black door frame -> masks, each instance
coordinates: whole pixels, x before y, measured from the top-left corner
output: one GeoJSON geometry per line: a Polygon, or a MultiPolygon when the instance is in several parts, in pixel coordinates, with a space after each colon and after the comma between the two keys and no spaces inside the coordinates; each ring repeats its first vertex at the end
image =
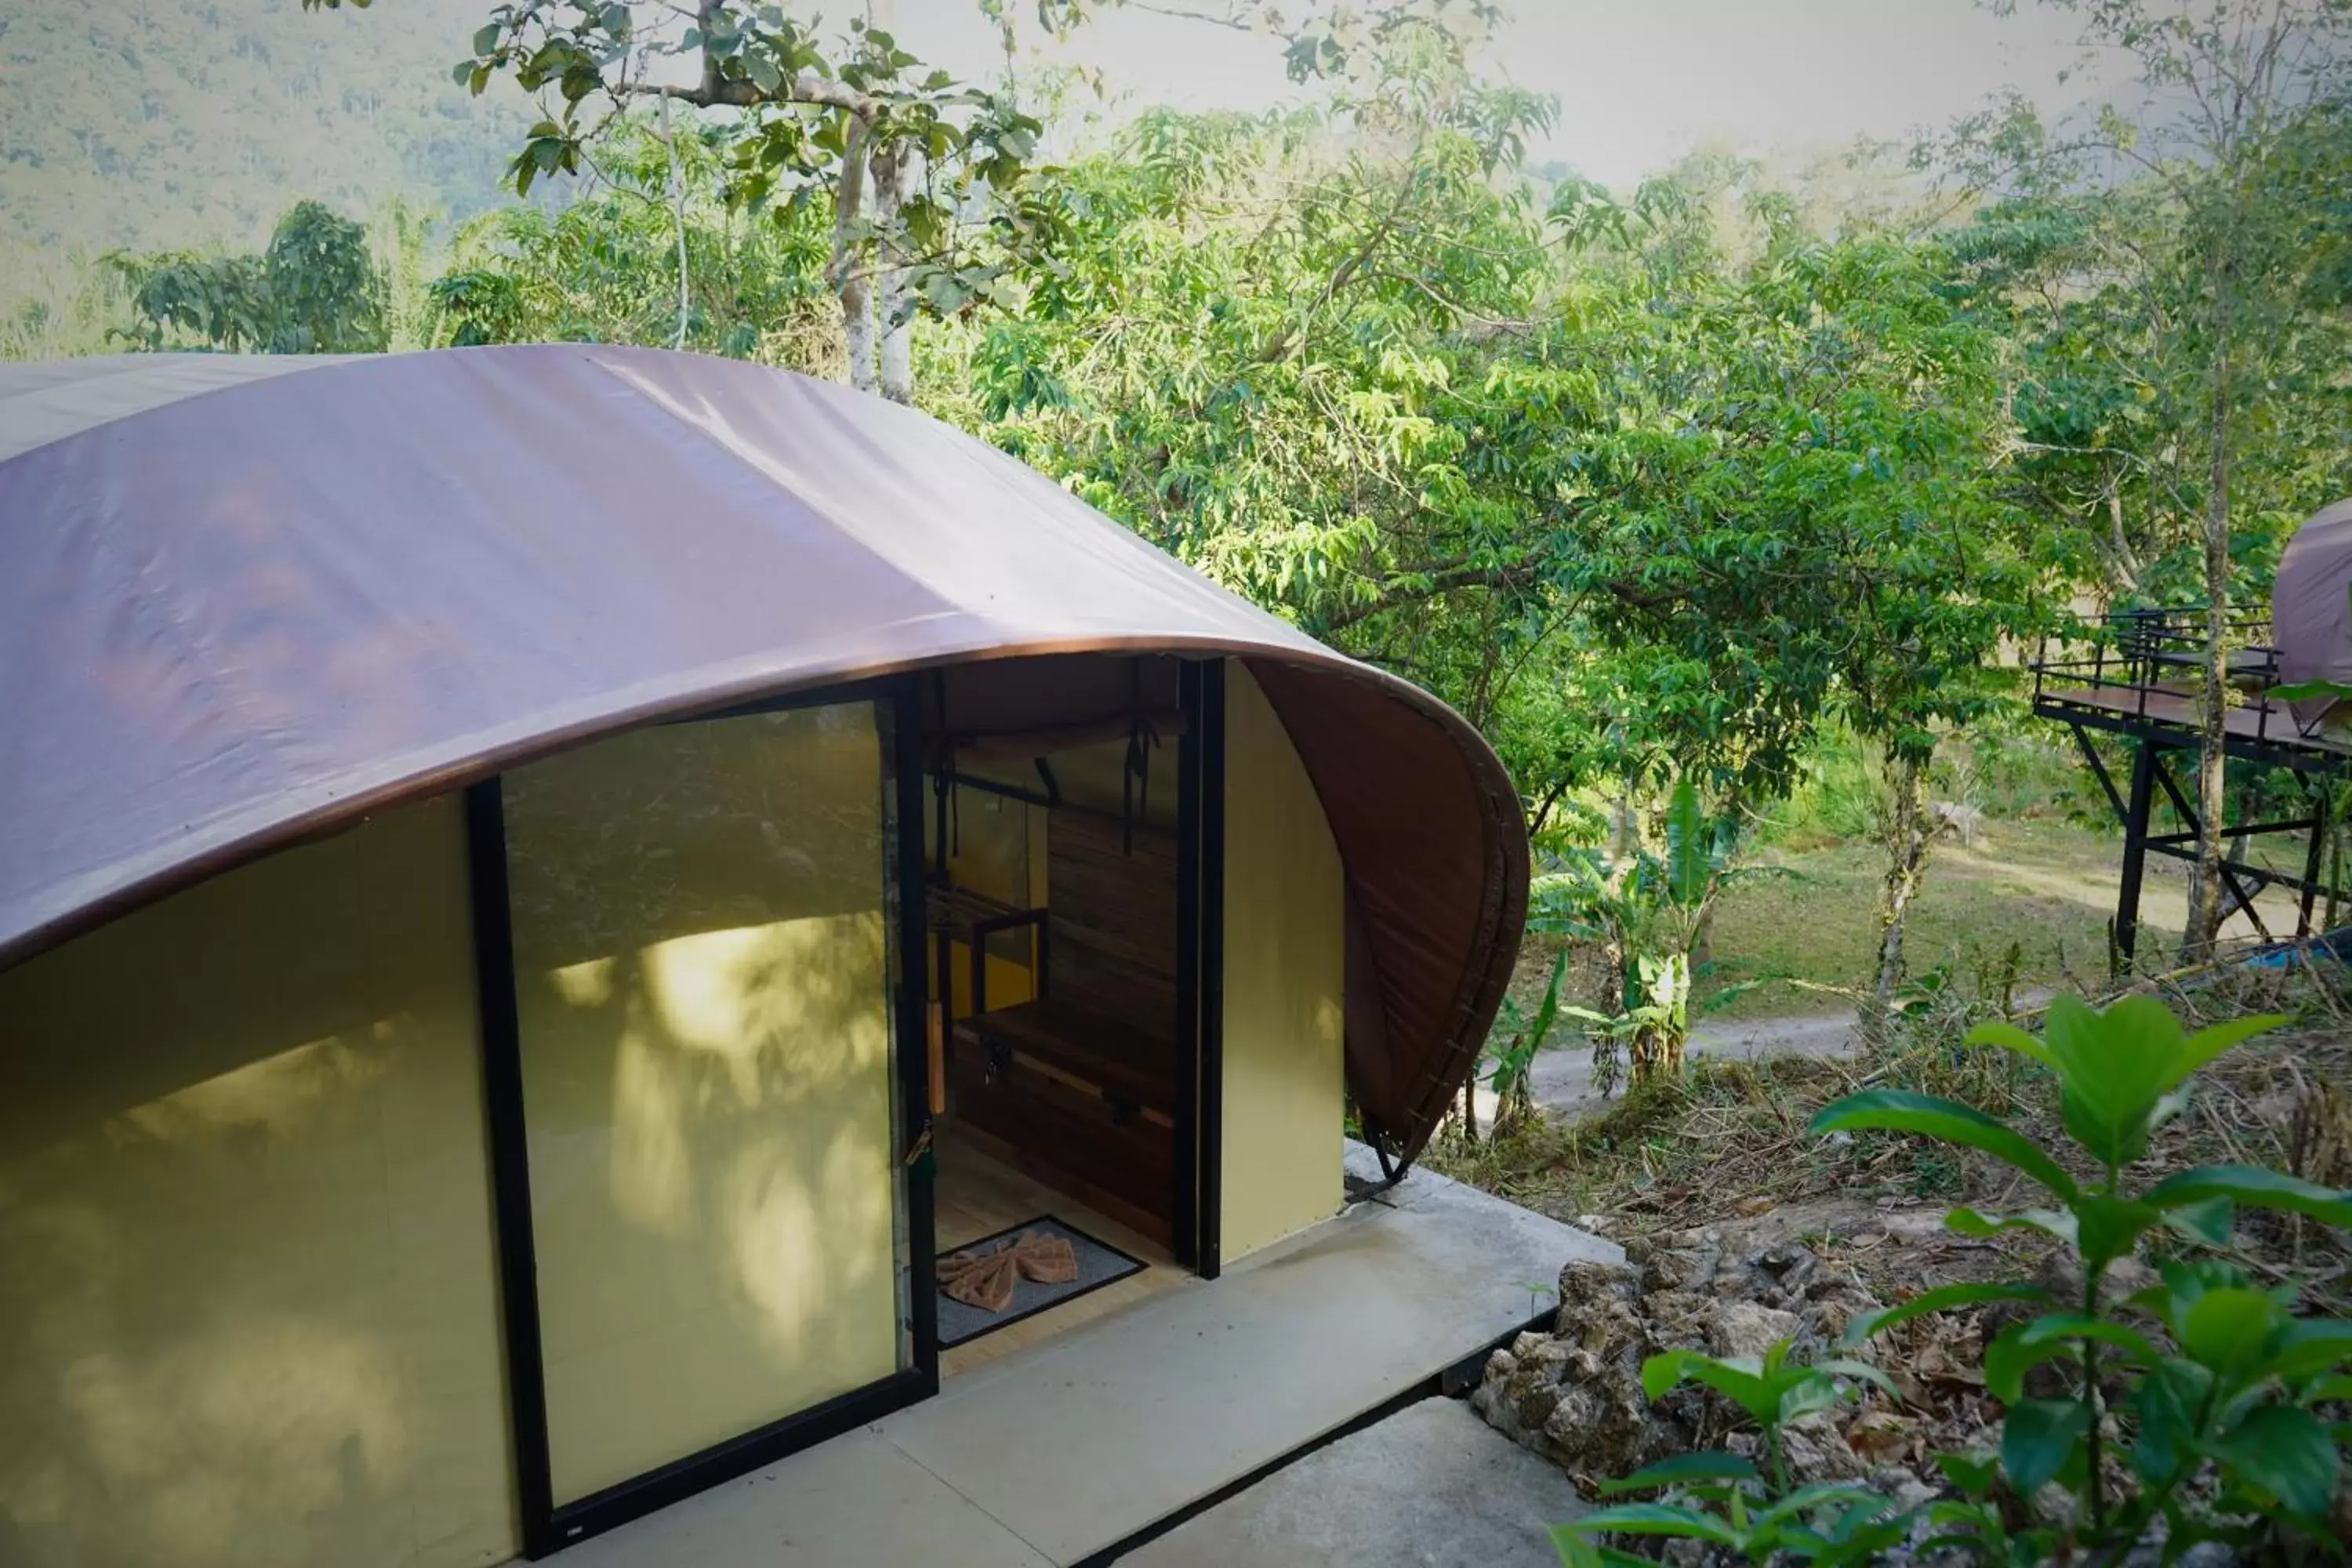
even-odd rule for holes
{"type": "Polygon", "coordinates": [[[929,1135],[924,942],[921,715],[915,677],[848,683],[682,718],[683,722],[860,700],[875,704],[885,778],[896,816],[888,861],[896,931],[892,1047],[898,1084],[908,1262],[910,1365],[891,1375],[565,1505],[553,1500],[532,1224],[502,790],[496,776],[466,789],[465,808],[487,1127],[511,1441],[524,1558],[536,1560],[929,1396],[938,1390],[932,1161],[921,1157],[929,1135]]]}
{"type": "Polygon", "coordinates": [[[1224,660],[1213,658],[1183,661],[1180,667],[1180,700],[1186,722],[1179,742],[1177,1020],[1176,1025],[1178,1081],[1174,1206],[1171,1216],[1171,1251],[1179,1264],[1211,1280],[1221,1272],[1224,779],[1224,660]]]}

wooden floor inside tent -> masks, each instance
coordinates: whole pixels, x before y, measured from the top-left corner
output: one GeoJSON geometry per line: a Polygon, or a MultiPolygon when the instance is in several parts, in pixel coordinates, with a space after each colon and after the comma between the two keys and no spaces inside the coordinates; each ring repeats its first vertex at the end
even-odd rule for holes
{"type": "Polygon", "coordinates": [[[1146,1262],[1145,1269],[940,1353],[941,1377],[952,1377],[1156,1294],[1188,1278],[1164,1247],[1084,1204],[974,1149],[949,1131],[940,1140],[934,1193],[938,1254],[943,1257],[970,1243],[1047,1214],[1146,1262]]]}

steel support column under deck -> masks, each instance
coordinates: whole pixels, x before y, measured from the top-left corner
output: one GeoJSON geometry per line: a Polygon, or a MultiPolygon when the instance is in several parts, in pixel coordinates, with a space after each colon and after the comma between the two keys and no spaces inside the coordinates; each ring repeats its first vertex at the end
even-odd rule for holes
{"type": "Polygon", "coordinates": [[[2135,743],[2133,767],[2124,812],[2125,845],[2119,881],[2117,907],[2112,928],[2112,965],[2118,973],[2129,969],[2135,955],[2139,906],[2156,773],[2156,749],[2152,742],[2142,738],[2135,743]]]}

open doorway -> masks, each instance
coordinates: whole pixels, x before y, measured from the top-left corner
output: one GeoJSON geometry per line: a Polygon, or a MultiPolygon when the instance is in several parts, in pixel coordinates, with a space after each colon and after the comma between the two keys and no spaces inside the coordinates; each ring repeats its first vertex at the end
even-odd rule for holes
{"type": "Polygon", "coordinates": [[[1186,685],[1176,659],[1095,658],[1035,660],[958,670],[935,681],[929,693],[925,885],[931,1009],[929,1043],[941,1375],[952,1376],[1153,1293],[1191,1273],[1200,1079],[1184,931],[1197,865],[1197,835],[1188,849],[1186,685]]]}

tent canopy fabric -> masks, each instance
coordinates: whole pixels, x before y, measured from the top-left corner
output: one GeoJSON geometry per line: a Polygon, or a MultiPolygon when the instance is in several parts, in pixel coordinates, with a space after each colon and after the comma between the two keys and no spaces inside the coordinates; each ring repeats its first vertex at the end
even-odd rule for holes
{"type": "MultiPolygon", "coordinates": [[[[2352,686],[2352,499],[2325,508],[2299,529],[2284,548],[2275,576],[2273,594],[2272,629],[2281,681],[2290,684],[2322,679],[2352,686]]],[[[2299,718],[2308,721],[2333,704],[2326,700],[2295,704],[2299,718]]]]}
{"type": "Polygon", "coordinates": [[[759,698],[899,672],[1056,654],[1232,655],[1245,658],[1282,718],[1323,801],[1347,871],[1350,910],[1349,1079],[1369,1128],[1404,1158],[1418,1152],[1470,1069],[1507,982],[1524,918],[1528,852],[1517,793],[1493,752],[1458,715],[1417,688],[1344,658],[1201,577],[1016,461],[924,416],[833,384],[740,363],[656,351],[562,343],[350,358],[127,356],[0,369],[0,968],[233,864],[613,731],[759,698]]]}

